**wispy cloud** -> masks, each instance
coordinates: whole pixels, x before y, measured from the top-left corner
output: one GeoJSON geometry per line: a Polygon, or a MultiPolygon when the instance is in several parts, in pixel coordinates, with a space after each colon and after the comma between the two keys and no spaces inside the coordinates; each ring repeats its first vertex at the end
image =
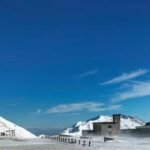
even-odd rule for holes
{"type": "Polygon", "coordinates": [[[121,105],[110,105],[110,106],[102,108],[101,107],[99,111],[106,111],[117,110],[121,108],[123,106],[121,105]]]}
{"type": "Polygon", "coordinates": [[[41,114],[42,112],[42,110],[41,109],[37,109],[36,112],[37,114],[41,114]]]}
{"type": "Polygon", "coordinates": [[[97,67],[96,69],[87,71],[87,72],[82,73],[77,76],[78,80],[79,79],[89,76],[93,75],[97,73],[99,73],[97,72],[99,71],[97,67]]]}
{"type": "Polygon", "coordinates": [[[77,112],[73,113],[59,113],[58,116],[64,116],[68,117],[73,116],[77,116],[81,114],[77,112]]]}
{"type": "Polygon", "coordinates": [[[127,100],[141,97],[150,96],[150,82],[141,82],[135,81],[137,82],[132,82],[132,83],[129,88],[128,88],[124,91],[117,94],[110,100],[113,102],[119,102],[127,100]]]}
{"type": "Polygon", "coordinates": [[[120,105],[113,105],[106,107],[105,106],[103,103],[89,102],[85,102],[83,103],[78,103],[66,104],[58,105],[49,109],[48,109],[47,113],[51,114],[54,113],[66,113],[75,112],[79,112],[85,110],[91,112],[107,111],[119,109],[122,106],[120,105]]]}
{"type": "Polygon", "coordinates": [[[18,105],[15,103],[10,104],[11,107],[14,107],[18,105]]]}
{"type": "Polygon", "coordinates": [[[147,73],[149,71],[144,69],[138,69],[140,70],[129,72],[131,73],[123,73],[123,74],[112,79],[108,81],[101,83],[101,85],[105,85],[114,84],[122,82],[127,81],[131,79],[134,79],[147,73]]]}

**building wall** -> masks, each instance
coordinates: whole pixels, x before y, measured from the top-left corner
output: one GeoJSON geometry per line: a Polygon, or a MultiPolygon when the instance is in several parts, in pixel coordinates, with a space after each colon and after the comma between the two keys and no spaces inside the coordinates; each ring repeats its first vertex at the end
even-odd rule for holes
{"type": "Polygon", "coordinates": [[[150,137],[150,128],[146,128],[142,127],[144,128],[131,129],[121,130],[121,134],[124,135],[134,136],[139,137],[150,137]]]}
{"type": "Polygon", "coordinates": [[[96,134],[100,135],[102,131],[101,127],[101,123],[93,123],[93,133],[96,134]]]}
{"type": "Polygon", "coordinates": [[[83,137],[88,136],[95,136],[94,132],[92,131],[94,130],[82,130],[82,135],[83,137]]]}
{"type": "Polygon", "coordinates": [[[120,123],[94,123],[93,126],[93,133],[99,135],[115,135],[120,133],[120,123]]]}
{"type": "Polygon", "coordinates": [[[120,133],[120,127],[119,123],[114,123],[116,124],[102,124],[101,127],[101,135],[115,135],[120,133]]]}

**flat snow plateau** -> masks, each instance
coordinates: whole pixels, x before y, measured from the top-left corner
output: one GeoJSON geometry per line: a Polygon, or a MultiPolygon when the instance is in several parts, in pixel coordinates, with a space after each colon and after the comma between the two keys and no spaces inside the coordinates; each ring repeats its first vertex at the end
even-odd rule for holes
{"type": "Polygon", "coordinates": [[[133,138],[129,137],[123,138],[124,137],[120,138],[117,137],[116,140],[109,142],[104,143],[102,137],[98,137],[100,138],[91,139],[92,143],[91,147],[85,146],[84,148],[82,145],[74,144],[69,144],[56,141],[48,140],[50,139],[43,139],[25,140],[20,141],[4,140],[0,140],[0,150],[84,150],[82,149],[91,150],[150,150],[150,138],[133,138]]]}

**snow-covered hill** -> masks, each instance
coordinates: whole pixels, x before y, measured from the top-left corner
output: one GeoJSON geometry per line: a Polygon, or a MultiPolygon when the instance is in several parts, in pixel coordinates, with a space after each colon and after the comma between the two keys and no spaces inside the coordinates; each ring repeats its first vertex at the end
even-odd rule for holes
{"type": "Polygon", "coordinates": [[[16,130],[15,131],[15,138],[18,139],[27,139],[38,138],[36,136],[25,129],[7,120],[2,117],[0,117],[0,133],[6,133],[6,131],[16,130]]]}
{"type": "MultiPolygon", "coordinates": [[[[96,122],[109,122],[113,121],[112,117],[108,116],[100,116],[93,118],[86,121],[80,121],[75,124],[71,127],[64,130],[62,134],[66,135],[75,136],[81,136],[82,134],[82,130],[93,130],[93,123],[96,122]]],[[[141,126],[145,125],[145,123],[137,118],[129,116],[122,115],[121,118],[121,123],[120,125],[121,129],[133,129],[139,126],[141,126]]]]}

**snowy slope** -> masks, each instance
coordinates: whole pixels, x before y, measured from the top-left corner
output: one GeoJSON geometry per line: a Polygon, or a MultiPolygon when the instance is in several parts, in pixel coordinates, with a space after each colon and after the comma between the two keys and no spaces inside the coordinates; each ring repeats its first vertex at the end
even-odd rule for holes
{"type": "Polygon", "coordinates": [[[9,130],[15,130],[15,138],[20,139],[29,139],[36,138],[36,136],[23,128],[7,120],[2,117],[0,117],[0,133],[5,132],[9,130]]]}
{"type": "MultiPolygon", "coordinates": [[[[81,121],[78,122],[71,127],[64,130],[62,134],[66,135],[77,136],[81,136],[82,134],[82,130],[93,130],[93,123],[96,122],[111,122],[113,120],[112,117],[108,116],[99,116],[95,118],[93,118],[83,122],[81,121]]],[[[121,118],[121,125],[120,123],[121,129],[133,129],[139,126],[141,126],[145,124],[144,122],[134,117],[122,115],[121,118]]]]}

